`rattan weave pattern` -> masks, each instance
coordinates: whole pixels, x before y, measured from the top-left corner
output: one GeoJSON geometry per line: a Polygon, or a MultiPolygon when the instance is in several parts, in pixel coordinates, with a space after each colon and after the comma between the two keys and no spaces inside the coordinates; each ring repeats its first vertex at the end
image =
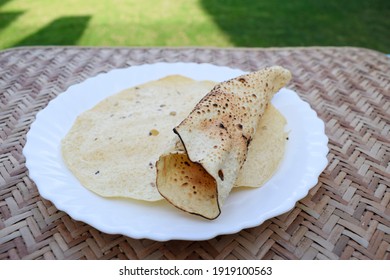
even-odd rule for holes
{"type": "Polygon", "coordinates": [[[0,259],[390,259],[390,58],[378,52],[357,48],[277,48],[273,49],[169,48],[91,48],[69,47],[12,48],[0,53],[0,259]],[[44,108],[48,102],[71,85],[102,72],[117,68],[160,61],[169,62],[204,62],[233,67],[249,71],[269,65],[278,64],[291,69],[294,78],[289,86],[311,105],[325,123],[329,144],[328,165],[320,177],[317,185],[289,212],[271,219],[256,227],[243,230],[237,234],[225,235],[201,242],[181,241],[157,242],[145,239],[139,240],[119,235],[105,234],[82,222],[75,221],[65,213],[57,210],[53,204],[40,196],[34,183],[29,177],[22,151],[25,141],[25,136],[38,111],[44,108]]]}

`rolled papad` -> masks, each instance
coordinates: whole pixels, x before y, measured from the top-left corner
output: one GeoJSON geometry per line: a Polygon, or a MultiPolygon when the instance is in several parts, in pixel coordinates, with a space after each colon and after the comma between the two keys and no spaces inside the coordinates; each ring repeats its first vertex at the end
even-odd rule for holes
{"type": "Polygon", "coordinates": [[[234,78],[216,85],[206,96],[202,98],[192,111],[174,130],[178,137],[174,146],[160,157],[156,164],[157,175],[156,180],[157,188],[161,195],[173,205],[182,210],[209,219],[215,219],[220,215],[222,206],[235,184],[239,172],[247,157],[248,148],[255,134],[260,119],[273,95],[286,85],[291,78],[291,72],[279,66],[274,66],[234,78]]]}

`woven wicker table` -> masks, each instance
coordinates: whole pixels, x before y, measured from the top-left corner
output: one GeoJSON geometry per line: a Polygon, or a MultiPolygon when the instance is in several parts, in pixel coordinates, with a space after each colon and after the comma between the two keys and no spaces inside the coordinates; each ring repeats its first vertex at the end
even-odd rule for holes
{"type": "Polygon", "coordinates": [[[0,53],[0,259],[390,259],[390,59],[383,54],[371,50],[355,48],[291,48],[269,49],[168,48],[88,48],[66,47],[11,48],[0,53]],[[22,152],[27,132],[37,113],[46,106],[48,102],[71,85],[111,69],[161,61],[168,62],[203,62],[233,67],[248,71],[274,64],[283,65],[291,70],[294,78],[289,87],[299,93],[302,99],[308,102],[325,123],[329,144],[328,165],[321,175],[318,184],[289,212],[271,219],[256,227],[243,230],[235,234],[219,236],[207,241],[178,241],[158,242],[144,239],[138,240],[119,235],[105,234],[87,224],[74,220],[65,213],[56,209],[54,205],[40,196],[35,184],[29,177],[22,152]]]}

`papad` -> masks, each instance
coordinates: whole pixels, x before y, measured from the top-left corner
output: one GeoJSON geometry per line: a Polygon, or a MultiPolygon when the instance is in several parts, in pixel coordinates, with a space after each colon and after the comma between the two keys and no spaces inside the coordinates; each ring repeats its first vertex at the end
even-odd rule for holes
{"type": "Polygon", "coordinates": [[[147,201],[154,201],[163,199],[156,188],[156,176],[155,163],[159,157],[171,144],[175,136],[171,129],[179,124],[206,93],[216,84],[210,81],[196,81],[180,75],[172,75],[134,87],[108,97],[92,108],[79,115],[70,130],[62,141],[62,154],[65,164],[77,178],[83,186],[101,196],[128,198],[147,201]]]}

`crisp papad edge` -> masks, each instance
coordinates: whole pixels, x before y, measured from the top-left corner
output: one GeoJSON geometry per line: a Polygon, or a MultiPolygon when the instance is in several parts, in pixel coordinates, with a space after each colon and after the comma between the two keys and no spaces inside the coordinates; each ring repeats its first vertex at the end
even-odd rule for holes
{"type": "Polygon", "coordinates": [[[172,130],[179,136],[173,148],[162,155],[156,163],[157,176],[156,183],[158,191],[165,199],[176,207],[188,213],[195,214],[210,220],[216,219],[220,215],[222,206],[233,187],[242,166],[246,159],[248,148],[253,138],[259,121],[273,95],[288,83],[291,78],[291,72],[279,66],[274,66],[234,78],[216,85],[206,96],[202,98],[189,115],[177,126],[172,130]]]}

